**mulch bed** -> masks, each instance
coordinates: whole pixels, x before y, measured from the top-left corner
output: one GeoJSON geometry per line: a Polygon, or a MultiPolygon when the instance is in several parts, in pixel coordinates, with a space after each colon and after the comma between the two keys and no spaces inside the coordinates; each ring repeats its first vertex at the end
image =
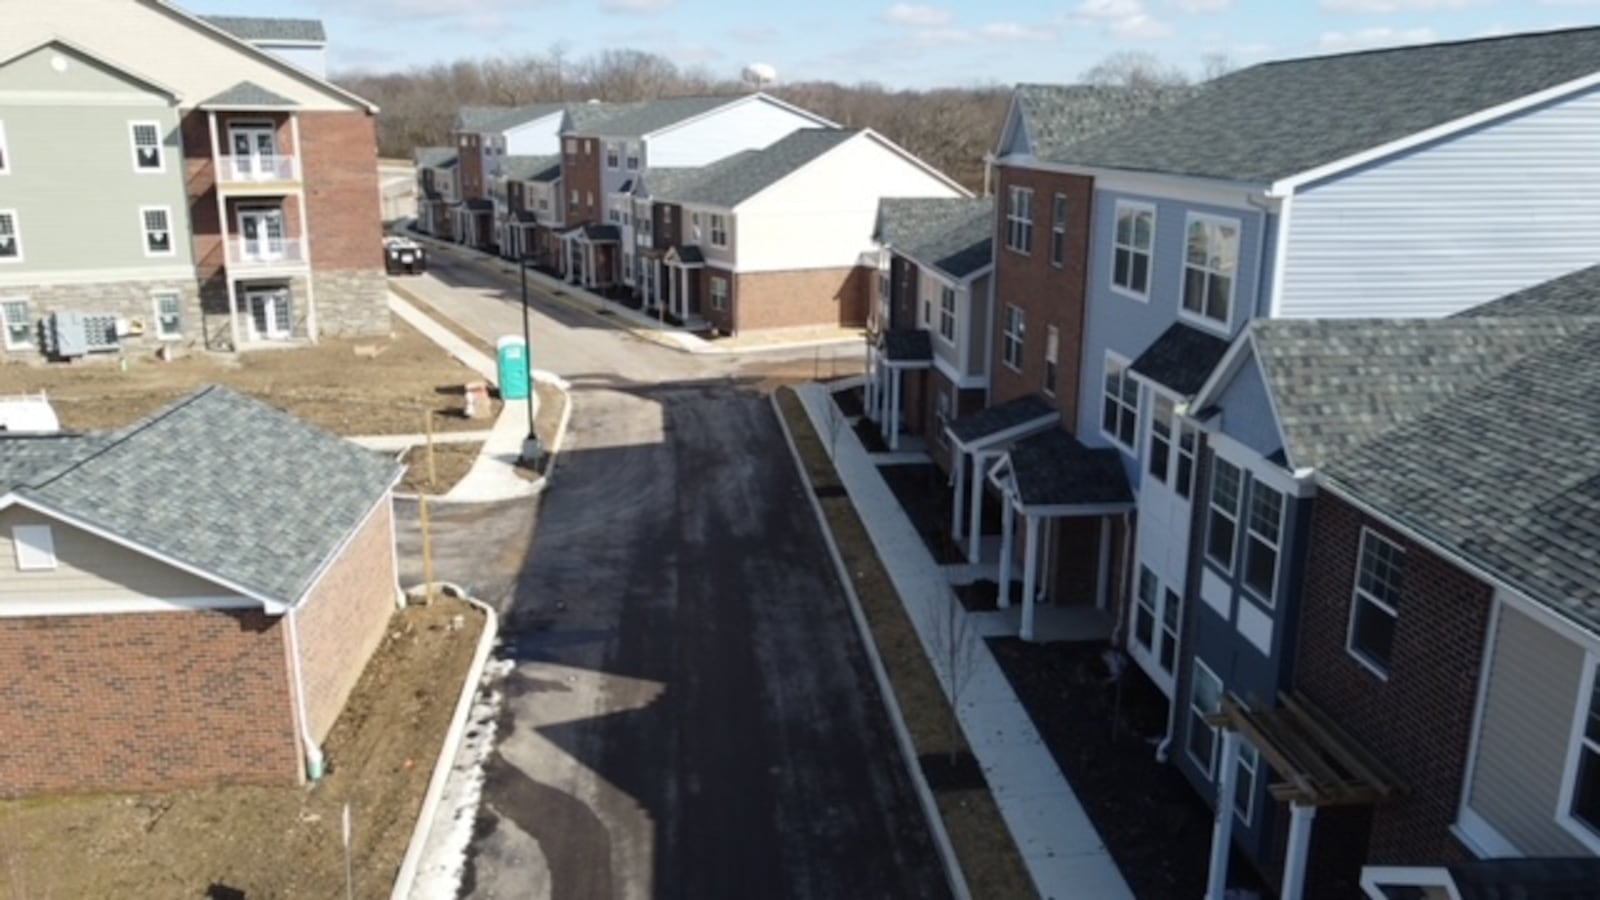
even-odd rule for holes
{"type": "Polygon", "coordinates": [[[864,389],[858,387],[832,393],[834,402],[844,413],[847,417],[856,418],[864,415],[864,389]]]}
{"type": "MultiPolygon", "coordinates": [[[[959,601],[968,612],[990,612],[998,609],[998,582],[988,579],[981,579],[972,583],[956,586],[954,590],[959,601]]],[[[1013,579],[1011,586],[1011,605],[1021,604],[1023,593],[1023,585],[1013,579]]]]}
{"type": "Polygon", "coordinates": [[[889,448],[882,435],[877,424],[869,419],[863,417],[856,420],[852,427],[867,453],[884,453],[889,452],[889,448]]]}
{"type": "MultiPolygon", "coordinates": [[[[1210,809],[1174,766],[1156,761],[1155,749],[1166,728],[1167,700],[1130,661],[1125,668],[1120,701],[1104,660],[1106,644],[1095,642],[1032,644],[1013,638],[990,638],[990,648],[1133,891],[1142,900],[1190,900],[1203,891],[1208,871],[1212,821],[1210,809]]],[[[1236,853],[1230,867],[1230,885],[1262,891],[1247,863],[1236,853]]]]}
{"type": "MultiPolygon", "coordinates": [[[[878,470],[921,536],[925,545],[939,564],[953,564],[966,562],[964,551],[950,540],[949,527],[951,516],[951,488],[943,471],[931,463],[881,465],[878,470]]],[[[986,502],[983,529],[985,533],[999,533],[998,503],[986,502]]]]}

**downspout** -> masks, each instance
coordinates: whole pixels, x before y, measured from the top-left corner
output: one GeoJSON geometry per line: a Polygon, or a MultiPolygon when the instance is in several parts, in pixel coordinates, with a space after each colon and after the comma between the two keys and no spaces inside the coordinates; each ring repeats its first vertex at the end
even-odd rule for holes
{"type": "Polygon", "coordinates": [[[297,724],[304,750],[308,780],[314,782],[320,781],[324,773],[324,757],[312,733],[305,700],[306,690],[296,622],[296,607],[291,606],[285,615],[290,646],[291,668],[295,684],[297,724]]]}
{"type": "MultiPolygon", "coordinates": [[[[1263,193],[1259,201],[1255,195],[1246,195],[1246,203],[1260,210],[1262,216],[1258,236],[1256,253],[1257,257],[1256,295],[1251,313],[1247,320],[1264,315],[1261,301],[1264,296],[1270,297],[1269,304],[1276,301],[1275,294],[1271,292],[1273,285],[1266,284],[1267,262],[1264,251],[1266,234],[1271,222],[1270,218],[1271,208],[1267,195],[1263,193]]],[[[1274,284],[1278,276],[1274,271],[1274,284]]]]}

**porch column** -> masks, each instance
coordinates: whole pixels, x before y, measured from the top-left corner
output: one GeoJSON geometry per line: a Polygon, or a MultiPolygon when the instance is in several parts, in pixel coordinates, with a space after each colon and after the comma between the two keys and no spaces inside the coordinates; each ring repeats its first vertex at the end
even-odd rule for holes
{"type": "Polygon", "coordinates": [[[952,509],[951,532],[952,540],[959,542],[963,536],[963,507],[965,479],[969,454],[963,453],[958,444],[953,453],[954,484],[952,498],[952,509]]]}
{"type": "Polygon", "coordinates": [[[1306,867],[1308,859],[1312,826],[1317,807],[1296,802],[1290,804],[1291,816],[1286,853],[1281,900],[1300,900],[1303,894],[1306,867]]]}
{"type": "Polygon", "coordinates": [[[1099,520],[1099,559],[1097,571],[1097,607],[1103,610],[1108,608],[1110,575],[1111,525],[1109,517],[1103,515],[1099,520]]]}
{"type": "Polygon", "coordinates": [[[1032,641],[1034,637],[1034,596],[1036,585],[1038,562],[1038,516],[1024,514],[1025,539],[1024,544],[1024,585],[1019,636],[1023,641],[1032,641]]]}
{"type": "Polygon", "coordinates": [[[592,287],[596,285],[597,281],[595,269],[596,269],[596,258],[594,245],[591,243],[585,245],[585,264],[584,283],[586,287],[592,287]]]}
{"type": "Polygon", "coordinates": [[[974,451],[972,455],[974,465],[970,496],[968,544],[968,562],[976,564],[981,560],[981,519],[985,472],[988,455],[980,451],[974,451]]]}
{"type": "Polygon", "coordinates": [[[998,574],[998,584],[997,607],[1003,609],[1010,607],[1010,594],[1009,587],[1012,576],[1014,549],[1015,513],[1010,497],[1002,499],[1002,540],[998,574]]]}
{"type": "Polygon", "coordinates": [[[685,266],[681,271],[681,289],[678,304],[680,308],[678,315],[679,319],[686,321],[689,295],[689,269],[685,266]]]}
{"type": "Polygon", "coordinates": [[[891,452],[898,450],[898,440],[900,432],[900,419],[903,373],[900,369],[891,367],[887,370],[890,386],[889,439],[889,448],[891,452]]]}
{"type": "MultiPolygon", "coordinates": [[[[1213,836],[1205,900],[1223,900],[1226,887],[1231,846],[1231,834],[1234,817],[1233,800],[1239,748],[1239,734],[1230,728],[1222,731],[1222,752],[1216,786],[1213,836]]],[[[1287,886],[1282,900],[1288,900],[1287,886]]],[[[1291,848],[1294,842],[1291,831],[1291,848]]]]}

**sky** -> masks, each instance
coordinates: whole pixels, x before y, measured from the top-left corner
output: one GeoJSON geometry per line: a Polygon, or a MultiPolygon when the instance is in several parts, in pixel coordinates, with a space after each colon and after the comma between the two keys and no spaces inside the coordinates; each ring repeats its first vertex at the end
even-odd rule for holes
{"type": "Polygon", "coordinates": [[[198,13],[322,18],[328,30],[331,69],[397,70],[465,57],[546,54],[558,46],[571,58],[605,49],[626,47],[659,53],[682,65],[702,66],[716,75],[735,79],[748,63],[774,66],[780,81],[831,80],[846,83],[869,81],[900,88],[1072,81],[1108,54],[1128,50],[1150,53],[1172,66],[1197,74],[1209,54],[1224,54],[1236,67],[1271,59],[1391,45],[1600,24],[1600,0],[562,0],[560,0],[178,0],[198,13]]]}

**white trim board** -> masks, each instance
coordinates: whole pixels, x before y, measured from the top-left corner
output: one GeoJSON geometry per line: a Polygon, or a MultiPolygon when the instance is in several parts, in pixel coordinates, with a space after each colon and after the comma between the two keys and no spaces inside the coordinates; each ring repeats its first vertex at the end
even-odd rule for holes
{"type": "Polygon", "coordinates": [[[261,609],[263,604],[251,598],[239,596],[220,595],[199,597],[157,598],[148,597],[0,601],[0,619],[156,613],[191,612],[213,610],[261,609]]]}

